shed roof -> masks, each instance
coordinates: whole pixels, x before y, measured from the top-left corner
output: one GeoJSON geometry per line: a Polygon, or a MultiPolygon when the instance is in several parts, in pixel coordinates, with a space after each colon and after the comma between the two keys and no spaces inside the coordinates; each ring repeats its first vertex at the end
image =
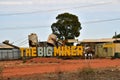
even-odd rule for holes
{"type": "Polygon", "coordinates": [[[6,44],[0,43],[0,48],[15,48],[11,46],[6,44]]]}
{"type": "Polygon", "coordinates": [[[104,38],[100,39],[85,39],[80,42],[97,42],[95,43],[100,42],[113,42],[117,40],[120,40],[120,38],[114,39],[116,38],[104,38]]]}

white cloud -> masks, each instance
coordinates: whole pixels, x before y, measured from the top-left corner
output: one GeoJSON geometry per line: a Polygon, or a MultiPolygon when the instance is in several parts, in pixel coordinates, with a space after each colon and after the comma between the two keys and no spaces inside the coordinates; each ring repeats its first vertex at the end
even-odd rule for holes
{"type": "Polygon", "coordinates": [[[94,13],[96,11],[105,11],[105,12],[109,10],[109,11],[116,10],[118,11],[118,8],[115,7],[119,6],[120,0],[73,0],[75,1],[71,0],[2,0],[1,2],[0,0],[0,5],[3,5],[1,6],[0,6],[0,10],[3,14],[4,13],[10,12],[8,13],[25,12],[40,11],[40,10],[43,11],[41,10],[46,11],[52,11],[61,9],[65,10],[69,10],[71,8],[73,9],[74,7],[80,7],[80,9],[78,8],[77,9],[84,11],[89,12],[87,11],[91,11],[91,9],[94,9],[94,13]],[[88,6],[88,7],[83,8],[85,7],[83,6],[88,6]],[[89,5],[94,5],[92,6],[89,5]],[[94,6],[95,5],[95,8],[94,6]]]}
{"type": "MultiPolygon", "coordinates": [[[[87,3],[92,4],[102,2],[99,0],[73,0],[75,1],[71,0],[18,0],[20,1],[16,0],[2,0],[1,2],[0,0],[0,5],[21,5],[34,4],[38,4],[43,5],[41,4],[46,5],[56,5],[69,4],[77,4],[75,3],[80,4],[89,4],[87,3]]],[[[107,0],[105,0],[105,1],[106,1],[107,0]]],[[[110,0],[108,0],[108,1],[109,1],[110,0]]]]}
{"type": "Polygon", "coordinates": [[[31,1],[35,4],[53,4],[51,5],[56,4],[56,5],[59,4],[75,4],[73,3],[77,4],[75,3],[80,4],[89,4],[102,3],[111,2],[116,1],[118,0],[73,0],[75,1],[71,0],[33,0],[31,1]]]}
{"type": "Polygon", "coordinates": [[[32,1],[0,1],[0,5],[28,5],[32,4],[32,1]]]}
{"type": "Polygon", "coordinates": [[[57,5],[55,6],[60,5],[70,4],[68,5],[73,4],[90,4],[103,3],[111,2],[112,3],[118,3],[116,4],[120,3],[120,0],[73,0],[75,1],[71,0],[18,0],[20,1],[16,0],[2,0],[1,2],[0,0],[0,5],[37,5],[35,4],[40,5],[57,5]]]}

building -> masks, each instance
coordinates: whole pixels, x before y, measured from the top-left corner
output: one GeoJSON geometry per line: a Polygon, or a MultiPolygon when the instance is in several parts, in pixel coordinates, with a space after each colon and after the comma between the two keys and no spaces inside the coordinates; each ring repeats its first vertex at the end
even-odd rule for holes
{"type": "Polygon", "coordinates": [[[19,59],[20,57],[20,52],[19,47],[13,45],[8,42],[10,41],[6,41],[2,43],[0,43],[0,60],[10,60],[19,59]]]}
{"type": "Polygon", "coordinates": [[[117,57],[120,57],[120,38],[114,39],[116,38],[112,39],[114,38],[105,38],[101,39],[85,39],[82,41],[81,42],[82,45],[85,46],[83,45],[88,45],[93,49],[95,53],[95,57],[114,57],[117,53],[117,57]]]}

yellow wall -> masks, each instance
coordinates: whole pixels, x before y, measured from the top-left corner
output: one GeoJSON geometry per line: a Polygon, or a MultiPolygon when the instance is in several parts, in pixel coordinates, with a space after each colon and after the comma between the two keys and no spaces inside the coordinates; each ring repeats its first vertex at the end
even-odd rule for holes
{"type": "Polygon", "coordinates": [[[120,43],[116,43],[115,46],[115,52],[120,52],[120,43]]]}

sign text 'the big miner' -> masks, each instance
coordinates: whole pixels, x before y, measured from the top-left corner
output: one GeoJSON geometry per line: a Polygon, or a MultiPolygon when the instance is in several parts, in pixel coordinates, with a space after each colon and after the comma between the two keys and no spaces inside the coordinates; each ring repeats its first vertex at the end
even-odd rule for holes
{"type": "Polygon", "coordinates": [[[83,52],[83,47],[81,46],[61,46],[57,47],[42,47],[34,48],[36,47],[28,48],[20,48],[22,58],[24,56],[30,57],[34,57],[39,56],[37,57],[51,56],[81,56],[83,52]]]}

